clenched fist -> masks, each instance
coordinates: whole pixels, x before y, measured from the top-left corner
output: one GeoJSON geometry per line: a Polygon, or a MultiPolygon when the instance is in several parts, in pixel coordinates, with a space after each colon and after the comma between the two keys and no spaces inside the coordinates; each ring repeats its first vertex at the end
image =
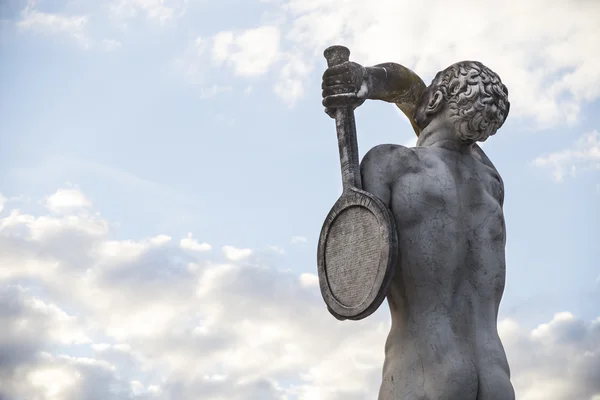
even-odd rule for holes
{"type": "Polygon", "coordinates": [[[355,62],[348,61],[328,68],[323,75],[322,90],[323,104],[327,114],[333,117],[335,113],[336,108],[344,106],[351,106],[354,108],[362,104],[368,96],[368,87],[367,72],[366,68],[355,62]]]}

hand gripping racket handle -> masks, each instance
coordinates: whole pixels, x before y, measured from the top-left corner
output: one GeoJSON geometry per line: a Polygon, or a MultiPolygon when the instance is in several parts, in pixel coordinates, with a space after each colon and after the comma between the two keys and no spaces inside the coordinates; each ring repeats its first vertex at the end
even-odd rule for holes
{"type": "MultiPolygon", "coordinates": [[[[362,184],[359,166],[359,160],[355,121],[353,108],[350,104],[336,108],[335,113],[335,117],[340,159],[342,176],[343,190],[345,191],[351,188],[362,189],[362,184]]],[[[329,67],[334,66],[349,61],[350,50],[345,47],[336,45],[328,48],[324,51],[324,55],[327,61],[329,67]]]]}

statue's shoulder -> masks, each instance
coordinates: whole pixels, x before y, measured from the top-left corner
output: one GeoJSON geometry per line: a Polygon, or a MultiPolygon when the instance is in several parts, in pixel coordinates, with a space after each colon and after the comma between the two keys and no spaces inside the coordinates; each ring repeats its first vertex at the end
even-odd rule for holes
{"type": "Polygon", "coordinates": [[[391,144],[382,144],[374,147],[366,153],[360,165],[361,175],[363,179],[363,184],[366,190],[375,190],[374,187],[381,184],[390,185],[402,176],[408,173],[418,172],[419,166],[419,156],[415,153],[414,149],[399,145],[391,144]]]}
{"type": "Polygon", "coordinates": [[[374,147],[367,152],[362,160],[361,164],[367,166],[388,167],[392,167],[400,164],[403,168],[417,163],[419,156],[414,150],[415,149],[395,144],[382,144],[374,147]]]}

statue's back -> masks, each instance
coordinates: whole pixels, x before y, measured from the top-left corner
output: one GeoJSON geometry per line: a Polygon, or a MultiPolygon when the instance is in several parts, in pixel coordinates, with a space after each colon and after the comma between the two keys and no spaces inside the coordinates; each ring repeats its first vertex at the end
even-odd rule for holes
{"type": "Polygon", "coordinates": [[[387,179],[391,184],[390,206],[396,220],[399,240],[400,260],[388,297],[392,318],[392,328],[386,344],[386,357],[380,400],[403,398],[459,399],[466,400],[514,399],[506,357],[497,333],[496,318],[505,282],[505,229],[501,203],[503,195],[502,183],[496,170],[483,162],[476,154],[466,154],[438,147],[419,147],[412,149],[396,146],[398,165],[394,176],[387,179]],[[410,151],[414,156],[399,155],[410,151]]]}

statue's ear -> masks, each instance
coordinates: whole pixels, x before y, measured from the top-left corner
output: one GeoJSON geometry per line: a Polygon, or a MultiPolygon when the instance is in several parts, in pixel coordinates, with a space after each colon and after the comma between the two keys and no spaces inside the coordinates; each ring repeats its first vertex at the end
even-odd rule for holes
{"type": "Polygon", "coordinates": [[[443,105],[443,102],[444,98],[443,94],[440,90],[436,90],[434,94],[430,96],[429,100],[427,105],[426,112],[429,116],[435,114],[440,111],[443,105]]]}

